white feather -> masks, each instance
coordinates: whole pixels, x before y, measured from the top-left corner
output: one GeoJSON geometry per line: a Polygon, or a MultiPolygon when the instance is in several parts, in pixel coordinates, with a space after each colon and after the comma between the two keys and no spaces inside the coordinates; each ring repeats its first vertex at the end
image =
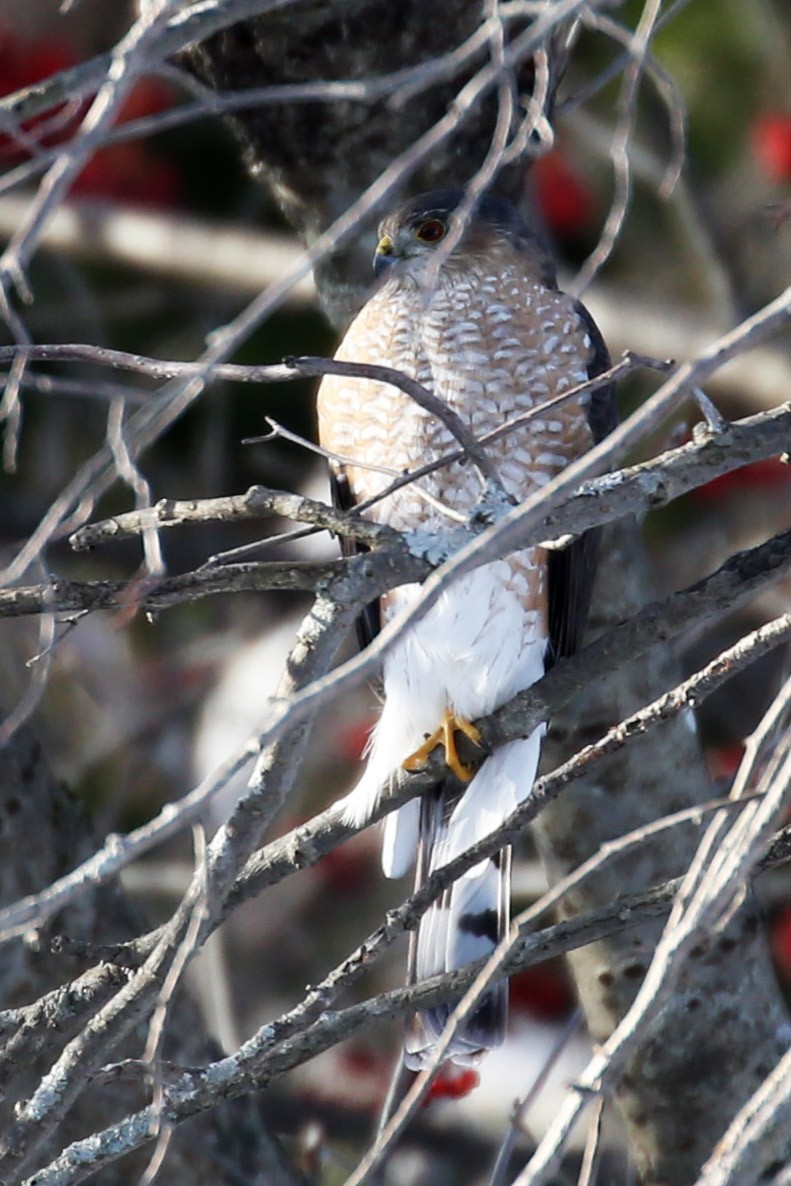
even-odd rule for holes
{"type": "Polygon", "coordinates": [[[381,860],[384,874],[389,878],[398,878],[404,875],[412,864],[418,843],[420,818],[420,800],[415,798],[396,811],[387,816],[384,823],[381,860]]]}
{"type": "MultiPolygon", "coordinates": [[[[403,761],[421,745],[427,733],[438,726],[447,707],[460,719],[473,720],[490,712],[543,675],[546,642],[537,628],[536,615],[525,612],[520,596],[508,584],[513,581],[512,568],[500,560],[473,571],[447,590],[419,622],[410,628],[384,659],[384,708],[373,733],[367,765],[363,776],[344,802],[344,820],[359,827],[370,817],[382,789],[396,775],[403,761]]],[[[486,761],[468,787],[451,820],[449,839],[453,856],[495,828],[529,792],[536,773],[543,725],[526,741],[513,742],[501,748],[486,761]]],[[[418,820],[417,805],[410,804],[388,819],[382,865],[387,876],[401,876],[415,856],[418,820]]],[[[401,587],[393,597],[393,609],[402,611],[414,605],[421,594],[417,585],[401,587]]]]}

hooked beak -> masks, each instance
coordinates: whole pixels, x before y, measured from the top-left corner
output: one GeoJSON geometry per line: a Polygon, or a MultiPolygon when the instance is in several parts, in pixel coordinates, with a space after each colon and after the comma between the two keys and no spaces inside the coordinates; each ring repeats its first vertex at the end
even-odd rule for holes
{"type": "Polygon", "coordinates": [[[377,245],[373,263],[375,276],[379,276],[391,265],[396,262],[396,257],[394,254],[394,246],[392,240],[387,236],[382,236],[377,245]]]}

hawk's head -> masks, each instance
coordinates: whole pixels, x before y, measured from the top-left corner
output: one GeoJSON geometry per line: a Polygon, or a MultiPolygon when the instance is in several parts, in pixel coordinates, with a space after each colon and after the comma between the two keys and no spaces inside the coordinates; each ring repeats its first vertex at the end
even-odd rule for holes
{"type": "MultiPolygon", "coordinates": [[[[464,190],[442,190],[420,195],[403,204],[381,222],[373,269],[378,275],[394,265],[399,265],[399,271],[419,281],[422,273],[434,259],[457,221],[457,211],[464,198],[464,190]]],[[[448,251],[445,243],[441,267],[457,268],[468,266],[474,257],[491,257],[491,264],[506,263],[510,253],[519,253],[523,268],[532,256],[538,279],[554,286],[554,271],[543,246],[513,205],[506,199],[492,195],[484,195],[479,199],[467,221],[460,238],[448,251]]]]}

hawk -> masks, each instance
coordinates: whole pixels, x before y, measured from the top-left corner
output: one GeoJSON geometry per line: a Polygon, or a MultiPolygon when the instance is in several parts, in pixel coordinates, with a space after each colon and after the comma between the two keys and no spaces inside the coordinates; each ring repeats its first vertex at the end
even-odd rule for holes
{"type": "MultiPolygon", "coordinates": [[[[510,203],[494,195],[480,198],[457,243],[446,243],[464,192],[442,191],[416,197],[385,218],[380,227],[374,269],[383,279],[353,321],[334,357],[341,360],[390,366],[420,382],[457,414],[478,439],[524,413],[539,409],[527,423],[485,446],[506,492],[522,501],[605,435],[615,422],[612,386],[541,407],[608,368],[610,362],[600,334],[585,307],[557,287],[553,266],[543,246],[510,203]]],[[[416,859],[418,882],[494,829],[529,795],[537,771],[544,727],[493,752],[474,773],[461,763],[456,748],[457,731],[477,740],[474,722],[538,680],[553,661],[575,650],[585,624],[595,564],[596,534],[589,533],[561,552],[529,547],[459,578],[418,622],[409,627],[383,659],[383,709],[372,735],[365,771],[344,805],[348,821],[364,824],[385,785],[421,764],[436,745],[444,744],[449,775],[435,790],[393,812],[385,821],[382,862],[386,876],[401,876],[416,859]]],[[[459,450],[446,426],[392,384],[326,375],[318,392],[320,441],[333,456],[332,475],[335,502],[346,509],[383,493],[398,475],[459,450]]],[[[424,915],[409,954],[410,982],[451,970],[488,955],[509,927],[510,849],[469,869],[424,915]]],[[[481,487],[474,467],[466,458],[443,465],[375,502],[364,514],[404,532],[448,533],[469,516],[481,500],[481,487]]],[[[466,1066],[504,1039],[508,984],[494,985],[455,1036],[447,1056],[466,1066]]],[[[427,1060],[453,1007],[443,1006],[417,1013],[407,1028],[406,1064],[416,1070],[427,1060]]],[[[395,588],[364,614],[362,639],[420,598],[420,586],[395,588]]]]}

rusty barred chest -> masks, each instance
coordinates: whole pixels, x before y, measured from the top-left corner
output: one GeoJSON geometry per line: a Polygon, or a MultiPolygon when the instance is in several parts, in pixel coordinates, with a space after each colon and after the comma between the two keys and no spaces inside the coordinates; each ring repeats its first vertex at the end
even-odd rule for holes
{"type": "MultiPolygon", "coordinates": [[[[507,269],[498,276],[470,273],[442,281],[431,295],[394,277],[371,298],[349,329],[336,355],[338,359],[387,365],[404,371],[448,403],[479,438],[519,415],[537,408],[587,379],[591,345],[570,298],[507,269]]],[[[397,474],[424,464],[458,448],[447,428],[396,388],[375,382],[329,376],[321,384],[318,404],[320,436],[324,446],[348,459],[363,461],[368,468],[346,467],[357,501],[381,492],[397,474]]],[[[590,446],[592,440],[583,403],[578,397],[551,407],[511,433],[487,447],[508,492],[521,500],[590,446]]],[[[468,462],[448,465],[388,498],[370,513],[402,528],[436,524],[443,516],[441,504],[458,513],[467,513],[481,495],[478,480],[468,462]]]]}
{"type": "MultiPolygon", "coordinates": [[[[431,294],[405,278],[393,277],[374,294],[352,324],[336,354],[338,359],[387,365],[406,372],[447,403],[479,439],[521,414],[534,411],[587,379],[592,346],[570,298],[520,274],[516,268],[506,268],[496,275],[470,268],[461,275],[444,274],[431,294]]],[[[320,437],[324,447],[341,456],[356,503],[380,493],[397,476],[455,451],[459,447],[443,424],[396,388],[371,381],[328,376],[321,383],[318,405],[320,437]]],[[[507,491],[521,501],[591,446],[592,438],[583,401],[575,396],[536,413],[526,424],[486,446],[507,491]]],[[[367,514],[402,530],[444,530],[468,514],[482,494],[473,465],[465,461],[444,466],[376,504],[367,514]]],[[[544,592],[536,550],[513,559],[513,575],[520,585],[528,576],[534,597],[544,592]]]]}

